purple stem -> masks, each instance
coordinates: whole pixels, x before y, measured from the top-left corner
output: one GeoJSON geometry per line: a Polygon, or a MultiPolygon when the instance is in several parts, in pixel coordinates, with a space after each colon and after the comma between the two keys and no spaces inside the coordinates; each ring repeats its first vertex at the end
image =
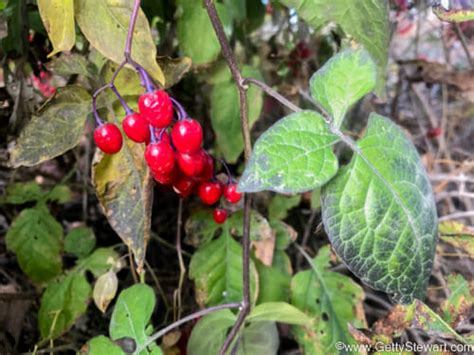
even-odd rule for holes
{"type": "Polygon", "coordinates": [[[227,165],[223,159],[219,159],[219,160],[224,167],[226,171],[228,176],[228,180],[227,184],[229,184],[235,182],[235,180],[229,169],[227,165]]]}
{"type": "Polygon", "coordinates": [[[189,116],[182,105],[175,99],[171,97],[170,97],[178,113],[178,120],[181,120],[189,117],[189,116]]]}
{"type": "Polygon", "coordinates": [[[110,89],[114,92],[120,102],[126,113],[126,115],[129,115],[133,113],[133,111],[126,102],[119,92],[115,85],[111,83],[110,85],[110,89]]]}
{"type": "Polygon", "coordinates": [[[150,141],[151,143],[155,143],[157,142],[155,134],[155,128],[151,125],[149,125],[150,133],[150,141]]]}

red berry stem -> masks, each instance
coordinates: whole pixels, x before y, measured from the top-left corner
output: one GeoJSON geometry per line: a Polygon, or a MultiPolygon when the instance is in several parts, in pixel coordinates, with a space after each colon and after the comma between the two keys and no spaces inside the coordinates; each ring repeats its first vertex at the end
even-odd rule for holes
{"type": "Polygon", "coordinates": [[[228,177],[227,185],[228,185],[235,182],[235,180],[228,167],[228,166],[223,159],[219,159],[219,160],[225,169],[227,173],[228,177]]]}
{"type": "Polygon", "coordinates": [[[125,111],[126,115],[129,115],[133,113],[133,111],[126,102],[123,97],[119,92],[115,85],[114,84],[110,84],[110,88],[114,93],[117,97],[125,111]]]}
{"type": "Polygon", "coordinates": [[[178,120],[181,120],[189,117],[189,116],[182,105],[177,100],[170,96],[171,99],[174,105],[174,106],[178,113],[178,120]]]}
{"type": "Polygon", "coordinates": [[[142,87],[143,85],[148,93],[155,91],[155,88],[148,74],[144,68],[137,63],[135,63],[135,68],[138,73],[140,76],[142,83],[142,87]]]}
{"type": "MultiPolygon", "coordinates": [[[[149,125],[150,133],[150,142],[152,143],[156,143],[157,141],[155,134],[155,128],[153,126],[149,125]]],[[[159,140],[160,142],[161,140],[161,135],[159,140]]]]}

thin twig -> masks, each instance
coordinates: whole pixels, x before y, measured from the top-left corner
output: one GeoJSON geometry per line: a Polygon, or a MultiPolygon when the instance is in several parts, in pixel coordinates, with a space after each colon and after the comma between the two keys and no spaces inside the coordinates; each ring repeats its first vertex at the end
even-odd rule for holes
{"type": "Polygon", "coordinates": [[[458,23],[454,23],[454,28],[458,38],[460,41],[467,58],[468,61],[470,65],[471,69],[474,69],[474,61],[471,55],[466,39],[458,23]]]}
{"type": "Polygon", "coordinates": [[[177,222],[176,241],[176,249],[178,257],[180,272],[178,287],[174,292],[173,299],[173,304],[174,308],[173,312],[174,316],[174,321],[178,320],[181,316],[182,300],[181,294],[185,276],[186,274],[186,269],[183,258],[181,244],[182,215],[183,213],[183,200],[181,197],[179,201],[177,222]]]}
{"type": "Polygon", "coordinates": [[[283,96],[274,90],[269,86],[263,82],[257,79],[253,78],[244,78],[244,83],[250,83],[255,85],[282,104],[287,107],[291,110],[297,112],[297,111],[301,111],[301,109],[283,96]]]}
{"type": "MultiPolygon", "coordinates": [[[[241,73],[238,67],[236,59],[228,41],[218,14],[213,0],[205,0],[204,4],[206,8],[211,22],[221,47],[223,55],[227,63],[237,87],[239,96],[241,130],[244,143],[244,151],[245,161],[248,162],[252,149],[251,145],[250,128],[248,117],[248,108],[246,91],[247,87],[244,83],[241,73]]],[[[250,267],[250,218],[251,198],[249,194],[244,194],[243,227],[242,246],[243,244],[243,299],[242,306],[237,319],[233,327],[227,337],[220,351],[221,355],[225,354],[244,323],[246,317],[250,311],[251,304],[250,301],[250,283],[249,279],[250,267]]]]}
{"type": "Polygon", "coordinates": [[[144,344],[138,349],[137,349],[135,353],[139,353],[146,348],[151,344],[172,330],[192,320],[209,314],[219,310],[239,308],[243,305],[239,303],[231,303],[229,304],[224,304],[211,307],[205,309],[194,313],[183,318],[173,323],[157,332],[148,338],[144,344]]]}
{"type": "Polygon", "coordinates": [[[162,287],[156,274],[151,266],[145,258],[145,265],[151,275],[153,280],[155,283],[155,285],[163,300],[164,306],[165,304],[166,309],[169,309],[170,307],[164,291],[162,287]]]}

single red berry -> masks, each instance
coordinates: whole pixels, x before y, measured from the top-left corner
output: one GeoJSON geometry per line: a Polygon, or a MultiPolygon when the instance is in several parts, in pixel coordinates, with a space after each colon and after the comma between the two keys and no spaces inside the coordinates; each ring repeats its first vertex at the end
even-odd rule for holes
{"type": "Polygon", "coordinates": [[[207,153],[205,153],[206,157],[206,161],[205,165],[203,169],[199,175],[199,179],[206,181],[210,180],[214,175],[214,159],[207,153]]]}
{"type": "Polygon", "coordinates": [[[437,127],[428,131],[427,134],[428,138],[436,138],[442,135],[442,129],[441,127],[437,127]]]}
{"type": "Polygon", "coordinates": [[[221,196],[222,192],[222,188],[220,183],[216,181],[209,181],[200,184],[198,190],[198,194],[202,202],[208,205],[211,205],[217,202],[221,196]]]}
{"type": "Polygon", "coordinates": [[[177,158],[178,165],[180,169],[185,175],[194,177],[199,175],[203,170],[206,164],[207,159],[206,154],[202,149],[196,153],[192,154],[189,154],[177,152],[176,156],[177,158]]]}
{"type": "Polygon", "coordinates": [[[95,129],[94,134],[94,140],[98,148],[102,150],[105,153],[110,154],[114,154],[120,151],[123,143],[122,135],[119,129],[115,124],[111,123],[105,123],[95,129]]]}
{"type": "Polygon", "coordinates": [[[148,142],[150,139],[150,130],[148,122],[143,116],[137,113],[133,113],[126,116],[122,123],[123,129],[128,138],[135,142],[140,143],[148,142]]]}
{"type": "Polygon", "coordinates": [[[148,165],[152,172],[156,174],[168,174],[172,172],[175,164],[174,151],[170,144],[162,142],[152,143],[147,146],[145,152],[145,158],[148,165]]]}
{"type": "Polygon", "coordinates": [[[171,132],[171,137],[174,145],[179,152],[184,153],[191,153],[196,152],[200,149],[203,139],[203,135],[202,128],[199,122],[193,119],[183,119],[175,124],[171,132]]]}
{"type": "Polygon", "coordinates": [[[237,189],[237,184],[235,183],[229,183],[224,187],[223,194],[225,199],[229,202],[234,204],[239,202],[241,200],[242,194],[236,191],[237,189]]]}
{"type": "Polygon", "coordinates": [[[214,208],[213,215],[214,221],[218,224],[222,224],[226,221],[227,217],[227,211],[224,209],[220,208],[216,208],[215,210],[214,208]]]}
{"type": "Polygon", "coordinates": [[[173,107],[172,102],[168,94],[163,90],[157,90],[153,92],[146,93],[140,96],[138,104],[140,112],[148,121],[151,126],[158,128],[162,128],[166,127],[171,123],[173,116],[173,107]]]}
{"type": "Polygon", "coordinates": [[[173,188],[176,193],[181,197],[184,198],[188,197],[192,194],[194,187],[196,183],[192,178],[181,174],[173,184],[173,188]]]}

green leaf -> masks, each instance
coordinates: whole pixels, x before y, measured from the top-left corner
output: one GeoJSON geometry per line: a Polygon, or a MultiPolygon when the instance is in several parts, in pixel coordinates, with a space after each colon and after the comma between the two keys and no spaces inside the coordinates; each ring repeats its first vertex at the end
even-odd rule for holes
{"type": "MultiPolygon", "coordinates": [[[[201,2],[193,0],[180,0],[176,2],[178,6],[177,35],[180,48],[184,55],[190,57],[195,65],[206,64],[216,60],[221,50],[220,45],[218,41],[206,10],[201,2]]],[[[224,5],[217,3],[215,5],[227,35],[230,35],[232,27],[232,21],[229,13],[224,5]]]]}
{"type": "Polygon", "coordinates": [[[444,221],[439,224],[439,231],[442,238],[440,239],[458,249],[460,249],[466,253],[470,258],[474,259],[474,232],[461,223],[454,221],[444,221]]]}
{"type": "Polygon", "coordinates": [[[437,217],[436,208],[429,180],[416,149],[399,128],[388,119],[372,113],[365,136],[358,143],[350,164],[339,171],[337,175],[322,191],[322,217],[326,231],[335,250],[352,272],[371,287],[394,295],[395,299],[402,303],[410,302],[415,298],[423,298],[431,271],[437,238],[437,217]]]}
{"type": "Polygon", "coordinates": [[[55,202],[63,204],[72,201],[72,193],[70,189],[67,185],[66,185],[59,184],[54,186],[52,190],[48,193],[47,194],[46,193],[45,200],[50,201],[55,201],[55,202]]]}
{"type": "Polygon", "coordinates": [[[32,181],[33,182],[19,183],[13,183],[8,185],[6,191],[6,196],[2,199],[2,203],[15,204],[20,205],[29,202],[38,201],[43,199],[46,194],[42,189],[36,182],[32,181]]]}
{"type": "Polygon", "coordinates": [[[273,220],[269,223],[271,227],[275,233],[276,242],[275,247],[278,250],[284,250],[293,242],[297,239],[297,232],[289,225],[279,220],[273,220]]]}
{"type": "Polygon", "coordinates": [[[106,310],[110,303],[114,298],[116,294],[118,287],[118,279],[116,273],[112,271],[108,271],[99,277],[96,281],[92,294],[94,302],[99,310],[104,314],[106,310]]]}
{"type": "Polygon", "coordinates": [[[301,111],[290,115],[280,120],[261,135],[255,144],[251,158],[239,182],[238,190],[242,192],[254,192],[269,190],[284,193],[293,193],[311,190],[324,184],[337,173],[338,162],[331,148],[339,138],[330,132],[322,117],[317,113],[310,111],[301,111]]]}
{"type": "Polygon", "coordinates": [[[89,78],[93,80],[98,80],[98,72],[97,68],[94,64],[90,62],[83,56],[79,54],[75,53],[69,54],[62,54],[61,56],[53,58],[47,65],[48,69],[54,73],[54,74],[66,77],[72,75],[82,75],[89,78]]]}
{"type": "Polygon", "coordinates": [[[91,253],[94,248],[96,244],[96,238],[94,233],[92,229],[87,227],[78,227],[69,231],[65,238],[64,247],[64,251],[72,254],[79,258],[85,257],[91,253]]]}
{"type": "Polygon", "coordinates": [[[277,220],[281,220],[285,219],[288,215],[288,211],[297,206],[298,206],[301,200],[301,195],[288,196],[282,195],[276,195],[271,201],[268,207],[268,211],[269,219],[272,220],[276,219],[277,220]]]}
{"type": "Polygon", "coordinates": [[[109,270],[114,268],[119,258],[117,253],[111,248],[97,248],[94,252],[85,259],[81,259],[77,265],[75,270],[78,272],[90,271],[96,278],[103,274],[109,270]]]}
{"type": "Polygon", "coordinates": [[[356,344],[355,340],[350,335],[347,324],[351,323],[356,327],[363,327],[365,322],[357,313],[362,309],[363,293],[362,288],[348,277],[328,270],[330,257],[330,247],[326,246],[319,250],[317,257],[312,261],[312,270],[299,272],[293,277],[291,287],[291,303],[302,311],[313,317],[314,325],[310,328],[298,326],[293,328],[299,344],[303,346],[305,354],[317,354],[334,353],[335,343],[339,341],[345,344],[356,344]]]}
{"type": "MultiPolygon", "coordinates": [[[[124,59],[124,51],[129,22],[131,17],[133,6],[133,2],[126,0],[75,0],[75,7],[76,19],[82,32],[90,43],[95,48],[103,55],[116,63],[121,63],[124,59]]],[[[150,27],[145,15],[140,8],[133,36],[132,53],[132,58],[139,64],[144,67],[151,76],[162,84],[165,84],[164,76],[156,61],[156,47],[152,37],[150,27]]]]}
{"type": "Polygon", "coordinates": [[[333,123],[336,127],[340,127],[349,108],[364,96],[372,91],[376,84],[376,67],[368,52],[363,49],[352,50],[348,49],[339,53],[333,57],[319,70],[313,75],[310,81],[310,90],[313,97],[333,118],[333,123]]]}
{"type": "Polygon", "coordinates": [[[13,168],[21,166],[33,166],[45,161],[56,157],[75,147],[79,142],[83,135],[84,124],[90,111],[91,99],[89,94],[85,89],[78,86],[67,86],[58,90],[56,95],[46,103],[40,112],[33,116],[31,120],[22,131],[17,139],[16,144],[10,152],[10,163],[13,168]]]}
{"type": "MultiPolygon", "coordinates": [[[[269,302],[286,302],[289,298],[289,291],[291,279],[291,275],[287,272],[281,270],[277,267],[273,266],[267,266],[257,260],[255,263],[258,273],[258,279],[259,291],[257,303],[258,304],[269,302]]],[[[280,251],[275,251],[274,258],[275,263],[275,257],[278,252],[283,253],[280,251]]]]}
{"type": "MultiPolygon", "coordinates": [[[[338,0],[326,1],[328,0],[281,0],[282,3],[295,9],[299,16],[303,19],[311,26],[317,29],[329,22],[334,22],[338,24],[346,34],[351,36],[365,47],[377,64],[377,91],[380,96],[383,92],[388,56],[390,34],[389,11],[388,1],[384,0],[360,0],[356,1],[338,0]]],[[[344,77],[342,84],[349,79],[351,77],[344,77]]]]}
{"type": "Polygon", "coordinates": [[[6,235],[6,242],[7,248],[16,254],[18,262],[21,268],[33,281],[38,283],[45,282],[50,280],[61,272],[62,266],[61,252],[63,235],[63,228],[51,215],[45,206],[40,205],[34,208],[23,210],[15,219],[6,235]]]}
{"type": "Polygon", "coordinates": [[[74,47],[75,41],[74,3],[74,0],[38,0],[37,2],[40,15],[46,30],[53,46],[53,51],[47,56],[50,57],[62,51],[69,51],[74,47]]]}
{"type": "Polygon", "coordinates": [[[456,275],[449,275],[447,281],[450,294],[448,298],[442,302],[440,309],[440,313],[445,321],[451,326],[455,328],[462,322],[468,318],[474,304],[474,297],[471,293],[474,289],[474,282],[472,281],[468,282],[462,275],[458,274],[456,275]]]}
{"type": "MultiPolygon", "coordinates": [[[[241,245],[232,238],[229,234],[226,233],[217,239],[198,249],[193,255],[189,269],[189,275],[190,279],[194,280],[196,289],[196,298],[199,305],[204,306],[212,306],[224,303],[239,302],[242,297],[242,250],[241,245]]],[[[250,278],[251,298],[253,304],[256,301],[257,295],[256,271],[254,263],[250,262],[250,278]]]]}
{"type": "MultiPolygon", "coordinates": [[[[119,73],[115,79],[115,84],[119,89],[122,96],[136,96],[141,95],[144,91],[141,85],[139,76],[137,74],[133,69],[125,67],[119,73]]],[[[101,76],[105,82],[110,82],[118,66],[118,65],[111,61],[107,61],[102,68],[101,72],[101,76]]],[[[115,93],[110,93],[110,102],[116,99],[115,93]]]]}
{"type": "Polygon", "coordinates": [[[442,21],[454,23],[458,23],[470,21],[474,21],[474,9],[470,8],[471,9],[454,9],[448,10],[444,9],[442,5],[436,6],[433,5],[432,9],[436,16],[442,21]]]}
{"type": "Polygon", "coordinates": [[[144,158],[144,147],[127,140],[120,152],[113,155],[106,155],[99,153],[95,157],[93,165],[93,181],[99,201],[111,226],[127,246],[132,250],[139,271],[143,268],[147,243],[150,237],[151,209],[153,183],[144,158]]]}
{"type": "Polygon", "coordinates": [[[172,58],[166,56],[164,57],[158,57],[158,63],[163,72],[165,79],[166,84],[165,88],[171,87],[177,84],[185,75],[191,68],[192,64],[192,60],[188,57],[172,58]]]}
{"type": "Polygon", "coordinates": [[[295,307],[287,303],[283,302],[266,302],[268,303],[263,303],[256,306],[247,317],[247,321],[251,322],[264,321],[269,321],[289,324],[311,326],[313,319],[295,307]]]}
{"type": "Polygon", "coordinates": [[[109,327],[110,336],[112,340],[117,340],[127,336],[135,340],[137,348],[134,354],[140,354],[142,355],[160,353],[155,349],[149,352],[148,348],[140,349],[147,343],[148,336],[145,330],[151,318],[155,305],[155,296],[152,288],[144,284],[137,284],[121,292],[115,305],[109,327]]]}
{"type": "MultiPolygon", "coordinates": [[[[218,148],[222,153],[226,161],[230,163],[235,163],[242,152],[244,147],[242,135],[241,131],[239,97],[235,83],[232,81],[224,81],[213,86],[210,99],[211,101],[211,121],[213,129],[216,134],[216,139],[218,148]]],[[[263,98],[261,90],[255,86],[251,86],[247,91],[249,124],[251,128],[259,117],[263,106],[263,98]]],[[[262,76],[259,70],[249,66],[242,67],[242,75],[245,77],[250,77],[262,79],[262,76]]]]}
{"type": "Polygon", "coordinates": [[[87,349],[86,353],[89,355],[101,355],[105,354],[110,355],[126,355],[123,351],[119,346],[115,344],[108,338],[102,335],[92,338],[87,344],[87,349]]]}
{"type": "Polygon", "coordinates": [[[279,336],[277,328],[274,322],[253,322],[243,330],[239,343],[236,355],[247,355],[264,354],[275,355],[278,353],[279,343],[279,336]]]}
{"type": "Polygon", "coordinates": [[[41,303],[38,315],[39,328],[42,339],[52,339],[56,338],[65,332],[75,323],[76,319],[86,311],[91,293],[91,288],[84,275],[78,273],[72,272],[64,278],[50,283],[42,296],[41,303]]]}

